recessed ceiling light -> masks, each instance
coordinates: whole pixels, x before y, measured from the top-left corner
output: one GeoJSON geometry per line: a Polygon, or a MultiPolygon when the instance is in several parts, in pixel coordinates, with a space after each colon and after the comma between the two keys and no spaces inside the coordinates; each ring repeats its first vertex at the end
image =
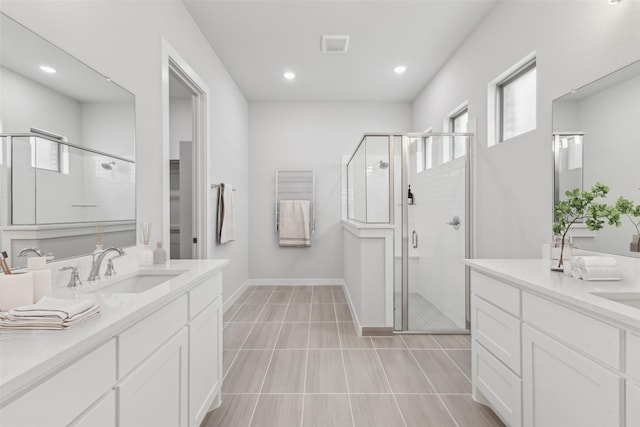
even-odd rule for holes
{"type": "Polygon", "coordinates": [[[394,72],[397,74],[401,74],[405,72],[407,68],[407,67],[403,65],[400,65],[394,68],[394,72]]]}
{"type": "Polygon", "coordinates": [[[52,67],[47,65],[43,65],[39,68],[44,72],[50,74],[56,73],[56,69],[55,69],[52,67]]]}
{"type": "Polygon", "coordinates": [[[288,80],[292,80],[296,77],[295,73],[288,71],[283,74],[284,78],[288,80]]]}
{"type": "Polygon", "coordinates": [[[620,3],[623,0],[608,0],[608,4],[610,4],[611,5],[620,3]]]}

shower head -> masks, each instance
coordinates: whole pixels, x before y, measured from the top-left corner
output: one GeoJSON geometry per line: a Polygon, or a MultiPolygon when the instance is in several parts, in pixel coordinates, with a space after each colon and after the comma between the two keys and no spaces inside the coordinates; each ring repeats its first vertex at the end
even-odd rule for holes
{"type": "Polygon", "coordinates": [[[102,163],[101,166],[106,170],[111,170],[113,169],[113,165],[115,165],[115,161],[113,161],[106,163],[102,163]]]}
{"type": "Polygon", "coordinates": [[[381,160],[378,165],[379,168],[382,169],[387,169],[389,165],[389,163],[387,162],[385,162],[381,160]]]}

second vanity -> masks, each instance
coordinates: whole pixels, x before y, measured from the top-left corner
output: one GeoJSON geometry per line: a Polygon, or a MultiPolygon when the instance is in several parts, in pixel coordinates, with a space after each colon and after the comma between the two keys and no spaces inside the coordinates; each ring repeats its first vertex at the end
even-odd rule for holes
{"type": "Polygon", "coordinates": [[[640,279],[640,268],[635,260],[623,261],[623,280],[618,282],[586,282],[549,270],[549,260],[478,260],[466,260],[471,269],[472,379],[474,399],[489,405],[510,427],[631,427],[640,426],[640,279]]]}
{"type": "Polygon", "coordinates": [[[159,426],[198,427],[211,408],[219,407],[222,379],[222,268],[229,263],[225,260],[173,260],[162,266],[154,266],[122,275],[118,279],[84,288],[78,292],[61,289],[53,296],[75,298],[95,298],[101,307],[100,315],[63,331],[0,331],[0,424],[4,426],[118,426],[122,427],[159,426]]]}

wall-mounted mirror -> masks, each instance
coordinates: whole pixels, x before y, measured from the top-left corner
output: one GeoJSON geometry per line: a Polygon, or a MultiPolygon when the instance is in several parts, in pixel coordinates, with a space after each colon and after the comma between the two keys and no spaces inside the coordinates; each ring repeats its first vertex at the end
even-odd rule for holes
{"type": "Polygon", "coordinates": [[[109,79],[5,15],[0,13],[0,142],[0,250],[8,251],[10,267],[22,267],[27,260],[16,256],[23,247],[35,247],[60,259],[92,253],[100,243],[105,247],[135,245],[135,103],[133,95],[109,79]]]}
{"type": "MultiPolygon", "coordinates": [[[[640,60],[615,72],[601,78],[553,101],[553,132],[555,163],[555,174],[554,179],[555,195],[554,204],[563,199],[565,191],[575,188],[590,189],[597,181],[611,187],[606,203],[613,204],[621,196],[640,204],[640,169],[637,164],[640,159],[640,135],[637,124],[640,117],[640,60]]],[[[596,232],[591,232],[584,227],[574,235],[574,243],[580,248],[621,255],[639,257],[640,253],[630,251],[632,236],[638,233],[628,218],[622,217],[622,227],[607,226],[596,232]]]]}

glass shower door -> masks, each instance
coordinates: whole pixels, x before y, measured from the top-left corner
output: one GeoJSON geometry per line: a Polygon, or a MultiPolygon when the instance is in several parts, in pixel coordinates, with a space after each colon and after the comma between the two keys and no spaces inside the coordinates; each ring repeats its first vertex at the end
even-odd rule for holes
{"type": "MultiPolygon", "coordinates": [[[[404,137],[402,144],[402,170],[397,180],[396,205],[400,207],[402,221],[396,221],[400,230],[396,230],[401,239],[396,238],[396,243],[401,245],[402,261],[402,298],[396,298],[396,329],[411,332],[438,332],[461,331],[468,329],[467,309],[468,299],[466,270],[463,261],[466,256],[469,239],[466,227],[468,210],[468,157],[462,153],[468,153],[469,137],[437,134],[428,134],[418,137],[404,137]]],[[[398,286],[396,281],[396,296],[398,291],[398,286]]]]}

